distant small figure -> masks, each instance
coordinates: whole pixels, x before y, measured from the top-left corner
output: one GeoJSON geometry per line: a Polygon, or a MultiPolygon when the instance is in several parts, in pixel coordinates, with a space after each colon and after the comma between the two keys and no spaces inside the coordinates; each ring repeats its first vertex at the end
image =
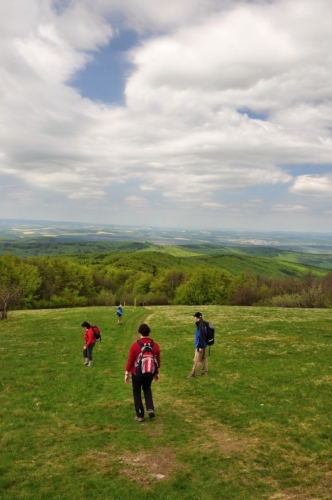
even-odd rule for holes
{"type": "Polygon", "coordinates": [[[118,317],[118,325],[122,325],[122,320],[123,312],[122,305],[121,302],[117,308],[116,313],[118,317]]]}
{"type": "Polygon", "coordinates": [[[83,322],[81,325],[84,330],[84,334],[85,344],[83,350],[84,365],[88,366],[92,366],[93,365],[93,361],[92,352],[96,341],[94,332],[91,326],[88,322],[83,322]]]}
{"type": "Polygon", "coordinates": [[[125,383],[129,383],[129,374],[131,373],[134,404],[136,413],[135,421],[144,422],[144,409],[141,392],[143,390],[146,408],[148,414],[150,419],[154,418],[155,414],[151,386],[153,380],[158,381],[159,377],[160,361],[160,349],[158,344],[151,339],[150,335],[151,331],[147,324],[141,324],[138,329],[140,339],[133,343],[130,348],[126,365],[125,377],[124,378],[125,383]]]}
{"type": "Polygon", "coordinates": [[[202,317],[202,313],[196,312],[194,315],[194,319],[196,324],[195,339],[195,348],[194,363],[191,372],[187,378],[192,378],[196,376],[196,372],[201,362],[202,364],[202,370],[200,375],[207,375],[208,369],[208,364],[206,356],[206,349],[207,345],[206,338],[206,324],[202,317]]]}

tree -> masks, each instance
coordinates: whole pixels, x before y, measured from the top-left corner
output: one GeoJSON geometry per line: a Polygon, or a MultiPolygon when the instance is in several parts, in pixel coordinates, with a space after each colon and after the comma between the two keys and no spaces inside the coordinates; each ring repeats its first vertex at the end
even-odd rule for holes
{"type": "Polygon", "coordinates": [[[258,286],[257,279],[244,272],[242,272],[237,276],[233,279],[229,289],[229,294],[228,303],[231,305],[239,305],[250,306],[259,300],[259,290],[258,286]]]}
{"type": "Polygon", "coordinates": [[[86,305],[87,299],[92,298],[97,294],[93,282],[93,271],[86,266],[77,264],[68,259],[62,258],[54,258],[42,257],[40,258],[31,258],[30,262],[34,264],[42,277],[38,291],[41,305],[45,307],[46,303],[50,303],[57,304],[58,307],[86,305]]]}
{"type": "Polygon", "coordinates": [[[182,270],[172,269],[164,272],[162,276],[157,280],[151,284],[151,291],[158,295],[162,294],[168,298],[168,299],[173,300],[175,296],[176,289],[184,282],[185,276],[184,272],[182,270]]]}
{"type": "Polygon", "coordinates": [[[28,307],[35,297],[35,293],[40,285],[41,281],[38,270],[33,265],[29,264],[23,259],[9,255],[0,258],[0,296],[1,318],[2,320],[7,319],[8,311],[11,307],[20,305],[24,307],[28,307]]]}
{"type": "Polygon", "coordinates": [[[179,286],[176,290],[174,304],[199,305],[217,305],[226,304],[228,295],[228,290],[231,279],[230,274],[225,270],[200,266],[193,273],[189,281],[185,284],[179,286]]]}

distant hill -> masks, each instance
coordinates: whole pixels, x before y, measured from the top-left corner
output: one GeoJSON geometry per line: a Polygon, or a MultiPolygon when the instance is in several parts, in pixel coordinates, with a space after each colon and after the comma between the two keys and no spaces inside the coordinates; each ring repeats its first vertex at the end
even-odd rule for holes
{"type": "Polygon", "coordinates": [[[259,275],[263,277],[303,277],[310,271],[314,277],[321,277],[327,274],[328,270],[313,266],[309,266],[291,262],[272,257],[273,258],[232,254],[224,255],[213,254],[207,255],[174,256],[160,251],[140,251],[133,252],[105,254],[101,253],[95,254],[83,254],[70,256],[71,259],[81,264],[86,264],[90,266],[102,267],[110,265],[113,267],[130,270],[141,271],[156,274],[161,270],[174,269],[189,271],[201,266],[216,267],[214,268],[225,269],[233,276],[240,274],[242,272],[247,272],[253,275],[259,275]]]}
{"type": "MultiPolygon", "coordinates": [[[[332,233],[307,233],[280,231],[253,231],[184,229],[141,226],[142,227],[108,224],[101,224],[23,220],[0,219],[0,243],[5,245],[7,249],[15,242],[24,251],[31,251],[30,243],[35,246],[35,250],[40,252],[57,250],[57,254],[72,253],[70,246],[76,244],[80,245],[81,251],[86,251],[90,243],[96,251],[109,250],[109,244],[120,243],[140,243],[164,246],[181,247],[197,252],[197,245],[202,253],[215,253],[212,248],[228,247],[290,250],[307,253],[332,254],[332,233]],[[66,248],[68,252],[63,252],[66,248]]],[[[1,253],[3,249],[0,245],[1,253]]]]}
{"type": "Polygon", "coordinates": [[[68,257],[78,262],[97,266],[106,265],[154,273],[159,269],[173,269],[190,270],[200,265],[226,269],[234,276],[245,270],[255,275],[280,277],[285,276],[301,277],[310,271],[314,276],[322,276],[332,269],[332,234],[294,233],[258,233],[222,231],[199,231],[162,229],[142,227],[138,228],[109,225],[61,223],[34,221],[13,221],[0,219],[0,255],[10,254],[25,258],[29,257],[54,256],[68,257]]]}

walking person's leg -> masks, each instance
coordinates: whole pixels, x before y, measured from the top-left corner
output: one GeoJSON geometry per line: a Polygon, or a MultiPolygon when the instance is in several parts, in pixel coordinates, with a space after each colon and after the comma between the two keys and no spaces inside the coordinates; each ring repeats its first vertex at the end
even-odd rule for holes
{"type": "Polygon", "coordinates": [[[95,344],[90,344],[87,348],[87,354],[88,362],[88,366],[92,366],[93,362],[93,359],[92,352],[95,344]]]}
{"type": "Polygon", "coordinates": [[[141,392],[142,384],[141,380],[138,376],[133,374],[132,377],[132,385],[133,393],[134,405],[136,413],[136,417],[139,421],[143,421],[144,417],[144,408],[143,406],[141,392]]]}
{"type": "Polygon", "coordinates": [[[84,365],[87,365],[89,362],[88,358],[87,349],[85,348],[84,347],[83,352],[84,365]]]}
{"type": "Polygon", "coordinates": [[[206,355],[206,349],[203,349],[201,361],[202,361],[202,368],[201,375],[206,375],[208,371],[208,363],[206,355]]]}
{"type": "Polygon", "coordinates": [[[195,351],[194,360],[193,359],[194,363],[190,374],[188,377],[189,378],[195,377],[197,369],[198,369],[199,365],[202,361],[203,351],[201,351],[201,352],[196,349],[195,351]]]}
{"type": "Polygon", "coordinates": [[[146,408],[149,415],[149,418],[154,418],[155,415],[154,410],[154,406],[152,392],[151,385],[153,380],[153,376],[149,377],[147,377],[143,379],[143,383],[142,384],[145,401],[146,408]]]}

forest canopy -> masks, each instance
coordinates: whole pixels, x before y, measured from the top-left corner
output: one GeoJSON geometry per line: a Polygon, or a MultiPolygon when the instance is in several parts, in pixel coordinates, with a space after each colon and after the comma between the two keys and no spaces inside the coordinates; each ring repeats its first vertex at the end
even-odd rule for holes
{"type": "Polygon", "coordinates": [[[2,319],[6,319],[9,308],[50,308],[101,305],[114,305],[120,302],[127,304],[144,303],[155,305],[181,304],[186,305],[256,305],[284,307],[332,307],[332,272],[328,270],[273,258],[231,254],[201,255],[181,257],[154,251],[136,251],[134,252],[78,254],[73,256],[39,257],[24,258],[7,255],[0,257],[0,304],[2,319]]]}

